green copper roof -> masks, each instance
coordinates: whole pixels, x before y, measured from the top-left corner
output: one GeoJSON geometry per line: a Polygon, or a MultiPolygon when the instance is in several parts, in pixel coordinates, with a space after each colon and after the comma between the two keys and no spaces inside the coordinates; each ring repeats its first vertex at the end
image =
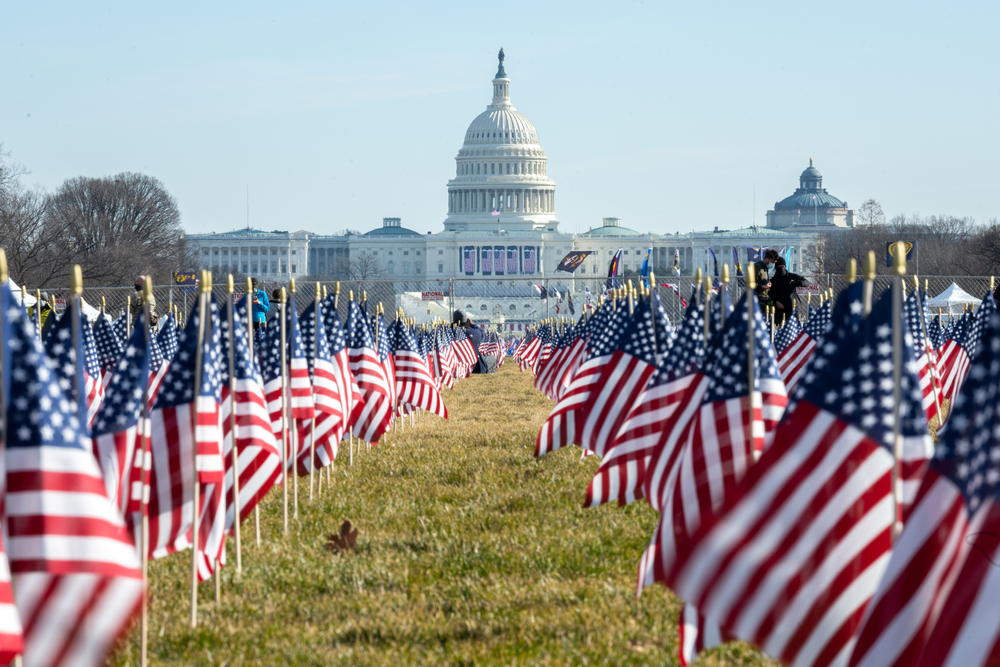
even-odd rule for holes
{"type": "Polygon", "coordinates": [[[411,235],[421,236],[420,233],[406,228],[398,227],[381,227],[365,233],[364,236],[413,236],[411,235]]]}
{"type": "Polygon", "coordinates": [[[639,236],[643,235],[642,233],[628,228],[617,226],[604,226],[582,233],[583,236],[639,236]]]}

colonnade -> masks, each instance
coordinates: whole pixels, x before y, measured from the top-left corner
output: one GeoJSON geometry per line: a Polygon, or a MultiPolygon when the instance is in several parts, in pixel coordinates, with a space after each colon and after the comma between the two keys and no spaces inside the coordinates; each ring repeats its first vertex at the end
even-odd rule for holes
{"type": "Polygon", "coordinates": [[[554,189],[542,188],[475,189],[463,189],[449,190],[449,213],[474,213],[493,212],[502,204],[503,211],[514,213],[554,213],[555,209],[554,197],[555,193],[554,189]]]}
{"type": "Polygon", "coordinates": [[[298,249],[285,245],[249,246],[229,246],[201,245],[202,266],[214,272],[225,270],[252,275],[274,275],[297,272],[299,268],[298,264],[305,259],[298,256],[298,249]]]}

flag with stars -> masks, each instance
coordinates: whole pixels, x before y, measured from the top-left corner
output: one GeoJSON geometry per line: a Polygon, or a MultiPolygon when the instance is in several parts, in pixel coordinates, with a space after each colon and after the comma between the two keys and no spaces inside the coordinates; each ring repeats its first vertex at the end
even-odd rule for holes
{"type": "Polygon", "coordinates": [[[785,319],[784,324],[777,330],[774,340],[774,348],[780,359],[781,354],[795,339],[802,330],[801,324],[797,316],[793,315],[785,319]]]}
{"type": "MultiPolygon", "coordinates": [[[[939,352],[945,343],[944,331],[942,327],[940,317],[939,315],[932,318],[928,325],[928,337],[934,350],[939,352]]],[[[924,303],[926,308],[927,302],[925,298],[924,303]]]]}
{"type": "Polygon", "coordinates": [[[923,398],[923,407],[928,421],[937,416],[940,403],[940,393],[941,381],[938,376],[936,354],[922,331],[926,325],[922,320],[924,312],[918,290],[913,290],[907,297],[904,303],[904,315],[907,320],[907,325],[913,339],[913,348],[919,384],[923,398]]]}
{"type": "Polygon", "coordinates": [[[149,517],[149,558],[160,558],[192,546],[194,519],[194,484],[200,484],[197,517],[199,523],[198,574],[200,582],[210,577],[223,551],[225,506],[222,496],[225,469],[222,458],[221,387],[222,368],[221,349],[221,329],[218,308],[213,296],[206,309],[205,338],[201,346],[202,363],[200,385],[195,377],[201,315],[199,305],[195,306],[178,340],[178,350],[164,378],[151,414],[151,455],[149,517]]]}
{"type": "Polygon", "coordinates": [[[155,330],[151,326],[150,331],[151,336],[149,341],[150,357],[150,369],[149,388],[150,406],[155,401],[157,394],[169,367],[169,361],[162,352],[158,340],[155,330]]]}
{"type": "Polygon", "coordinates": [[[112,322],[112,328],[118,337],[120,342],[124,343],[128,338],[128,321],[125,314],[123,313],[112,322]]]}
{"type": "Polygon", "coordinates": [[[80,418],[88,428],[92,425],[104,397],[104,385],[95,342],[90,324],[82,312],[78,316],[79,330],[79,340],[75,347],[73,341],[73,318],[68,311],[49,331],[46,341],[46,348],[56,371],[58,384],[66,397],[80,407],[80,418]],[[82,377],[77,371],[77,353],[82,360],[82,377]]]}
{"type": "Polygon", "coordinates": [[[630,317],[623,303],[614,309],[609,301],[595,313],[591,326],[591,334],[587,342],[586,358],[581,364],[565,393],[542,426],[537,437],[535,455],[540,456],[569,445],[582,443],[583,429],[587,416],[585,409],[592,401],[591,396],[600,390],[600,381],[606,364],[610,362],[615,352],[618,339],[629,331],[630,317]]]}
{"type": "Polygon", "coordinates": [[[312,387],[309,368],[311,355],[307,355],[303,342],[295,300],[295,294],[291,293],[286,308],[288,345],[288,376],[290,403],[290,417],[295,420],[306,421],[313,419],[315,408],[312,392],[312,387]]]}
{"type": "MultiPolygon", "coordinates": [[[[640,298],[634,305],[634,309],[614,343],[614,348],[607,360],[602,363],[596,385],[581,410],[584,416],[580,447],[602,457],[610,450],[623,424],[656,368],[658,345],[662,345],[667,326],[666,321],[654,322],[656,310],[648,298],[640,298]],[[658,329],[662,333],[658,343],[656,333],[658,329]]],[[[654,291],[652,298],[658,300],[654,291]]]]}
{"type": "Polygon", "coordinates": [[[165,360],[169,363],[176,351],[178,346],[177,337],[177,328],[174,316],[171,313],[164,316],[162,325],[156,339],[165,360]]]}
{"type": "Polygon", "coordinates": [[[303,343],[310,365],[316,411],[314,420],[300,424],[299,436],[302,445],[298,465],[298,474],[308,475],[308,453],[313,450],[312,439],[316,440],[313,464],[316,468],[322,468],[333,462],[352,413],[352,391],[356,391],[356,383],[352,389],[346,352],[344,346],[344,336],[338,315],[334,310],[335,326],[340,332],[334,331],[334,345],[339,351],[335,354],[331,348],[326,321],[331,321],[329,310],[333,308],[333,296],[325,300],[311,303],[302,314],[301,323],[303,343]]]}
{"type": "Polygon", "coordinates": [[[107,387],[105,398],[97,415],[92,432],[94,454],[101,468],[108,497],[124,517],[127,510],[140,511],[143,470],[146,457],[143,453],[144,439],[149,437],[149,423],[145,421],[145,428],[140,432],[140,418],[143,413],[143,396],[149,374],[150,352],[146,337],[141,327],[137,327],[128,342],[107,387]],[[136,501],[134,509],[127,506],[134,495],[136,501]],[[137,482],[136,493],[132,492],[133,482],[137,482]]]}
{"type": "Polygon", "coordinates": [[[990,318],[996,311],[995,301],[991,292],[987,292],[981,303],[971,315],[963,316],[961,325],[955,329],[954,339],[945,345],[945,349],[942,353],[939,367],[943,376],[942,385],[942,395],[952,402],[960,392],[968,372],[971,357],[975,355],[983,333],[990,318]]]}
{"type": "MultiPolygon", "coordinates": [[[[802,329],[784,348],[778,356],[778,368],[789,394],[793,393],[805,373],[811,359],[822,339],[825,335],[830,325],[831,309],[830,302],[828,301],[818,309],[810,310],[810,315],[802,329]]],[[[856,314],[860,315],[861,311],[859,307],[856,314]]]]}
{"type": "Polygon", "coordinates": [[[644,495],[644,481],[650,461],[668,430],[676,428],[682,431],[697,403],[691,399],[694,375],[704,355],[704,304],[695,289],[676,336],[661,353],[657,367],[643,391],[629,411],[600,467],[588,486],[585,506],[592,507],[615,500],[622,506],[644,495]],[[684,405],[690,408],[679,422],[673,415],[684,405]]]}
{"type": "MultiPolygon", "coordinates": [[[[286,379],[283,379],[282,350],[287,354],[288,346],[281,344],[281,323],[283,319],[280,314],[267,322],[264,339],[258,349],[261,360],[264,393],[272,430],[279,453],[283,452],[282,456],[292,458],[289,443],[290,416],[286,414],[285,403],[286,379]]],[[[279,309],[284,308],[284,304],[277,304],[279,309]]],[[[287,368],[287,357],[283,366],[287,368]]]]}
{"type": "Polygon", "coordinates": [[[384,370],[379,360],[371,330],[356,302],[350,300],[346,334],[349,364],[353,376],[361,392],[364,405],[353,426],[353,434],[364,442],[376,443],[388,428],[393,408],[390,402],[390,392],[384,370]]]}
{"type": "Polygon", "coordinates": [[[448,412],[424,360],[420,358],[416,339],[402,320],[398,320],[391,326],[394,330],[393,340],[395,344],[392,354],[395,366],[396,390],[400,404],[433,413],[447,420],[448,412]]]}
{"type": "Polygon", "coordinates": [[[93,326],[95,344],[105,386],[110,382],[111,376],[119,361],[124,351],[123,342],[114,331],[110,320],[106,314],[102,312],[98,317],[93,326]]]}
{"type": "Polygon", "coordinates": [[[390,334],[384,318],[381,314],[376,315],[377,321],[377,338],[376,345],[379,362],[382,367],[389,390],[389,401],[394,411],[397,404],[397,395],[394,357],[392,353],[392,339],[394,334],[390,334]]]}
{"type": "Polygon", "coordinates": [[[234,308],[232,332],[230,330],[228,313],[220,318],[221,336],[221,413],[225,475],[224,489],[225,501],[225,529],[227,533],[233,532],[236,519],[234,492],[233,446],[236,446],[236,472],[239,482],[239,521],[245,520],[274,484],[281,479],[280,455],[272,428],[263,388],[263,381],[250,354],[245,314],[234,308]],[[233,375],[230,379],[229,366],[230,347],[232,347],[233,375]],[[233,428],[235,420],[235,443],[233,428]]]}
{"type": "MultiPolygon", "coordinates": [[[[832,318],[833,328],[825,337],[776,431],[773,441],[713,516],[707,517],[682,548],[664,562],[663,581],[705,616],[736,637],[754,643],[772,657],[786,663],[803,666],[837,664],[851,649],[854,633],[889,559],[895,502],[891,483],[894,437],[892,294],[888,291],[864,321],[853,313],[862,298],[862,285],[856,282],[842,292],[832,318]]],[[[912,360],[911,337],[900,319],[904,343],[899,426],[902,438],[902,474],[905,513],[928,457],[931,445],[912,360]]]]}
{"type": "Polygon", "coordinates": [[[6,388],[5,505],[7,558],[0,559],[0,649],[6,656],[16,640],[18,621],[23,622],[23,665],[99,665],[139,606],[143,590],[139,556],[120,516],[107,498],[103,477],[91,452],[91,441],[71,399],[62,392],[58,377],[21,308],[14,306],[8,285],[1,285],[4,314],[4,383],[6,388]],[[4,566],[9,563],[16,597],[11,594],[4,566]]]}
{"type": "Polygon", "coordinates": [[[896,543],[876,594],[869,603],[849,665],[925,667],[951,666],[968,667],[996,665],[1000,651],[1000,615],[996,610],[1000,595],[1000,411],[1000,317],[993,311],[984,325],[981,348],[970,364],[969,377],[955,401],[953,415],[937,446],[903,531],[896,543]]]}
{"type": "Polygon", "coordinates": [[[570,324],[560,336],[549,361],[540,371],[535,382],[536,388],[552,400],[557,401],[565,387],[563,381],[569,373],[574,373],[585,346],[588,329],[585,319],[581,317],[576,326],[570,324]]]}
{"type": "Polygon", "coordinates": [[[711,339],[702,365],[690,382],[697,387],[688,400],[695,404],[690,418],[677,438],[657,450],[652,461],[652,474],[644,491],[651,504],[661,512],[660,519],[640,564],[638,578],[638,590],[662,580],[673,564],[675,556],[689,549],[692,533],[715,513],[749,471],[753,463],[770,443],[788,400],[784,385],[777,371],[776,358],[754,291],[750,290],[743,297],[721,331],[711,339]],[[753,314],[753,352],[754,378],[752,388],[748,378],[748,296],[751,301],[753,314]]]}
{"type": "Polygon", "coordinates": [[[559,333],[558,328],[548,324],[543,326],[539,334],[540,344],[540,352],[535,374],[535,388],[540,391],[551,399],[554,395],[552,383],[554,373],[568,349],[568,345],[572,338],[572,325],[564,333],[559,333]],[[545,359],[541,360],[544,355],[545,359]]]}

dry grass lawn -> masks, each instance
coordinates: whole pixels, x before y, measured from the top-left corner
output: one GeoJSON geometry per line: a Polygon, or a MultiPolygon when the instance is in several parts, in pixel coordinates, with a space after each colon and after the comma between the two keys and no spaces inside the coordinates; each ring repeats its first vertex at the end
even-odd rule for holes
{"type": "MultiPolygon", "coordinates": [[[[334,486],[309,504],[306,484],[300,484],[301,510],[286,539],[281,536],[281,494],[276,488],[262,506],[262,547],[252,546],[252,523],[244,524],[243,576],[235,579],[230,539],[230,565],[222,575],[222,603],[214,604],[212,583],[201,584],[199,628],[188,629],[189,551],[151,564],[150,664],[155,665],[419,665],[661,665],[677,663],[676,623],[680,602],[662,587],[647,589],[638,601],[634,596],[636,565],[658,518],[647,504],[582,509],[583,492],[598,462],[594,456],[582,461],[577,447],[534,459],[535,434],[553,405],[532,387],[532,378],[508,362],[498,375],[473,377],[444,392],[451,417],[446,421],[423,413],[414,428],[388,436],[383,444],[356,457],[350,468],[345,447],[335,468],[334,486]],[[347,518],[360,530],[356,552],[334,555],[324,548],[327,535],[336,531],[347,518]]],[[[705,655],[701,665],[766,665],[758,652],[736,643],[705,655]]],[[[119,665],[138,665],[138,622],[108,662],[119,665]]]]}

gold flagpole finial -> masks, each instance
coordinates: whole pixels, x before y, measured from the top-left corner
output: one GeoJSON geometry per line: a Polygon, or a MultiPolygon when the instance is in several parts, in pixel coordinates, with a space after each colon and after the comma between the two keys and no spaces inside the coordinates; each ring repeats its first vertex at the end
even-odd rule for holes
{"type": "Polygon", "coordinates": [[[5,283],[8,281],[9,277],[7,260],[5,250],[2,248],[0,248],[0,282],[5,283]]]}
{"type": "Polygon", "coordinates": [[[73,266],[71,273],[69,289],[70,293],[75,296],[81,295],[83,291],[83,286],[82,271],[79,264],[73,266]]]}
{"type": "Polygon", "coordinates": [[[847,284],[851,284],[856,281],[857,267],[857,261],[852,257],[849,261],[847,269],[846,276],[845,276],[847,284]]]}
{"type": "Polygon", "coordinates": [[[227,274],[227,293],[231,295],[235,292],[234,281],[232,274],[227,274]]]}
{"type": "Polygon", "coordinates": [[[294,277],[291,277],[289,281],[289,292],[293,294],[297,293],[296,292],[296,283],[294,277]]]}

